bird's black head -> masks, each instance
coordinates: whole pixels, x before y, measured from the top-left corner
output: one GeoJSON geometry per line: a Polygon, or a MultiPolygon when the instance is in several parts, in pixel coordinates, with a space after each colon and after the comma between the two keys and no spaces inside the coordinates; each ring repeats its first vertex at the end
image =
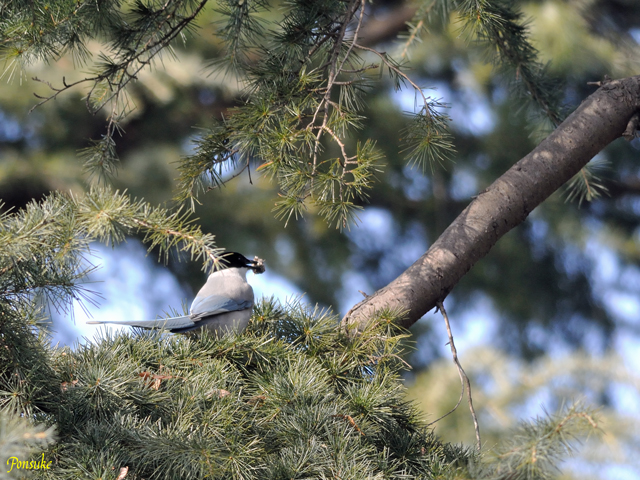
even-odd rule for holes
{"type": "Polygon", "coordinates": [[[247,268],[252,270],[256,273],[262,273],[265,271],[264,266],[262,260],[257,259],[251,260],[248,259],[241,254],[236,252],[227,252],[221,255],[221,263],[224,268],[247,268]]]}

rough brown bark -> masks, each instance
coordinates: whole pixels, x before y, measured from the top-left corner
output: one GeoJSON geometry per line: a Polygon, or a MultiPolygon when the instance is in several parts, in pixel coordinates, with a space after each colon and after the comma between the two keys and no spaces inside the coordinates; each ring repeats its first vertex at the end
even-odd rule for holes
{"type": "Polygon", "coordinates": [[[353,307],[343,319],[343,324],[363,325],[373,313],[386,307],[408,311],[408,315],[402,321],[402,326],[408,328],[447,296],[453,288],[478,260],[485,256],[502,236],[525,220],[531,211],[573,176],[603,148],[622,135],[636,112],[640,111],[640,75],[605,83],[582,103],[557,129],[530,153],[519,161],[484,191],[479,194],[435,242],[423,256],[391,283],[353,307]]]}

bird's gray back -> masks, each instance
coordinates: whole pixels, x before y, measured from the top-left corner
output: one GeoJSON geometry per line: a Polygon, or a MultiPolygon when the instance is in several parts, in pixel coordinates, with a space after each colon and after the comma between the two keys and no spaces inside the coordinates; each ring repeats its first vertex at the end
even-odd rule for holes
{"type": "Polygon", "coordinates": [[[209,276],[205,284],[198,293],[191,306],[191,316],[204,316],[207,314],[215,314],[230,311],[249,309],[253,306],[254,300],[254,295],[252,287],[247,283],[244,272],[219,271],[209,276]]]}

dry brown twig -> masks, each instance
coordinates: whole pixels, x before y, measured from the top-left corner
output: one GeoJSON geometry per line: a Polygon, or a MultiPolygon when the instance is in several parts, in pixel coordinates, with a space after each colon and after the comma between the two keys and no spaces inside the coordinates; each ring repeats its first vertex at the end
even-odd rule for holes
{"type": "Polygon", "coordinates": [[[473,419],[476,438],[477,443],[476,447],[479,452],[481,448],[481,440],[478,421],[473,405],[470,381],[459,361],[448,317],[442,301],[437,302],[437,308],[441,313],[445,321],[449,340],[448,345],[449,343],[454,363],[457,368],[462,387],[461,395],[455,407],[451,411],[434,421],[430,423],[430,425],[438,421],[447,416],[457,409],[462,399],[465,389],[467,390],[468,401],[471,414],[473,419]]]}

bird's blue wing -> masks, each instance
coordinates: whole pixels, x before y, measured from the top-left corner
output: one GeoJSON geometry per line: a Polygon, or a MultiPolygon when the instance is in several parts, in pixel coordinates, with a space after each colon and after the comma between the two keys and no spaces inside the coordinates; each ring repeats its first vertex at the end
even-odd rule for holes
{"type": "Polygon", "coordinates": [[[192,316],[197,316],[199,317],[234,311],[244,310],[252,307],[253,302],[248,300],[242,301],[235,300],[221,295],[210,295],[203,297],[196,297],[191,306],[190,312],[192,316]]]}

